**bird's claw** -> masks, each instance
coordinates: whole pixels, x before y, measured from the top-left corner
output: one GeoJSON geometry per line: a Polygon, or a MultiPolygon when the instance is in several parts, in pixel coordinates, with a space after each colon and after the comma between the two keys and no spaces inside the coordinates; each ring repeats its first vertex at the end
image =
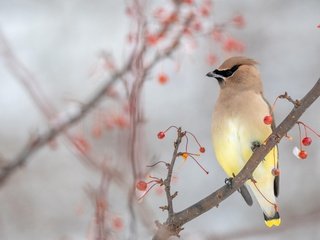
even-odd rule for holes
{"type": "Polygon", "coordinates": [[[253,152],[258,148],[262,145],[261,144],[259,141],[253,141],[251,144],[251,148],[253,152]]]}
{"type": "Polygon", "coordinates": [[[231,176],[230,178],[226,178],[225,180],[225,184],[229,187],[232,188],[233,184],[233,179],[231,176]]]}

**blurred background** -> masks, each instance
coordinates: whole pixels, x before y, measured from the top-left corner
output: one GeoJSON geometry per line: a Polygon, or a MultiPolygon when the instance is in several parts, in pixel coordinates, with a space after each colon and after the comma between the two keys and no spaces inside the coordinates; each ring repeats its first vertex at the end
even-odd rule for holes
{"type": "MultiPolygon", "coordinates": [[[[141,170],[137,177],[142,178],[148,176],[146,165],[158,160],[169,161],[173,150],[174,131],[168,132],[165,139],[159,141],[156,134],[171,125],[180,126],[196,135],[201,144],[206,147],[206,152],[198,160],[210,172],[207,176],[191,159],[177,161],[173,189],[180,192],[174,203],[176,212],[186,208],[223,185],[226,176],[215,160],[211,145],[210,123],[212,110],[220,89],[216,81],[205,77],[206,73],[214,69],[226,58],[233,55],[245,55],[257,60],[264,84],[266,98],[272,103],[278,95],[287,91],[294,99],[303,97],[320,76],[319,60],[320,44],[319,14],[320,4],[318,0],[301,1],[295,0],[272,1],[236,0],[215,0],[210,7],[210,18],[200,18],[201,27],[233,22],[235,26],[221,24],[225,35],[239,42],[234,52],[204,31],[193,39],[183,40],[173,56],[160,62],[148,75],[142,90],[140,106],[143,110],[143,126],[139,131],[141,170]],[[159,74],[166,77],[160,80],[159,74]]],[[[87,0],[22,1],[16,0],[8,1],[0,0],[0,7],[0,149],[1,167],[15,158],[33,136],[45,132],[57,115],[48,113],[49,119],[41,112],[20,80],[7,54],[8,46],[15,55],[15,59],[27,68],[31,81],[56,111],[61,113],[79,106],[96,93],[116,66],[123,66],[133,46],[128,39],[134,26],[130,17],[130,1],[87,0]]],[[[35,152],[0,188],[0,239],[95,239],[94,229],[97,207],[95,195],[104,187],[100,170],[89,165],[78,144],[71,144],[67,137],[59,137],[54,141],[35,152]]],[[[215,208],[185,225],[185,230],[181,233],[182,239],[320,239],[320,192],[318,184],[320,177],[320,138],[311,134],[314,143],[307,149],[309,155],[306,160],[300,160],[293,155],[293,148],[299,145],[298,127],[289,132],[294,141],[283,140],[279,145],[281,173],[279,204],[283,224],[279,228],[266,229],[261,211],[257,203],[250,208],[246,206],[240,195],[236,193],[215,208]]],[[[127,111],[126,88],[119,84],[114,89],[116,96],[102,102],[70,130],[71,136],[86,147],[90,146],[90,159],[104,159],[122,173],[122,184],[112,182],[103,188],[110,233],[109,239],[130,239],[130,228],[132,221],[127,202],[127,191],[134,186],[126,157],[130,128],[127,111]],[[102,115],[113,115],[115,120],[102,133],[94,129],[102,115]],[[91,144],[83,144],[83,138],[91,144]]],[[[138,239],[151,239],[155,220],[164,221],[167,215],[158,208],[165,203],[165,196],[162,189],[156,186],[135,207],[138,239]]],[[[320,101],[310,107],[301,120],[320,133],[320,101]]],[[[275,112],[276,121],[280,122],[293,107],[287,101],[279,100],[275,112]]],[[[164,1],[146,1],[145,14],[152,16],[159,6],[172,8],[171,3],[164,1]]],[[[151,175],[164,178],[165,166],[152,169],[151,175]]],[[[209,2],[205,1],[194,1],[195,10],[209,2]]],[[[190,142],[190,148],[197,149],[197,144],[190,142]]],[[[155,49],[151,55],[160,50],[155,46],[148,46],[155,49]]],[[[150,28],[157,24],[150,19],[150,28]]]]}

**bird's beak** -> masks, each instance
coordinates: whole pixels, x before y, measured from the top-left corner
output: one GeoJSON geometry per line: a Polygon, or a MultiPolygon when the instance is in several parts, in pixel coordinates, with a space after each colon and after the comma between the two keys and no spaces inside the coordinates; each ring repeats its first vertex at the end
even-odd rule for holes
{"type": "Polygon", "coordinates": [[[213,75],[214,77],[213,72],[209,72],[205,75],[208,77],[213,77],[213,75]]]}
{"type": "Polygon", "coordinates": [[[221,76],[217,74],[212,71],[213,72],[209,72],[205,75],[208,77],[212,77],[217,78],[217,77],[221,78],[221,76]]]}
{"type": "Polygon", "coordinates": [[[222,86],[225,82],[225,81],[224,77],[216,73],[215,74],[215,70],[211,72],[209,72],[205,75],[208,77],[212,77],[217,79],[220,86],[222,86]]]}

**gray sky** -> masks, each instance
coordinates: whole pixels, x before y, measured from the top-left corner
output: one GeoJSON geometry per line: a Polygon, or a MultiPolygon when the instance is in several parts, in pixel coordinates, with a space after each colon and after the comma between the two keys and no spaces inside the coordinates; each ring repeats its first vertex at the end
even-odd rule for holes
{"type": "MultiPolygon", "coordinates": [[[[121,66],[127,47],[124,39],[130,25],[124,14],[124,4],[120,1],[59,1],[7,1],[1,0],[0,5],[0,28],[18,57],[34,74],[46,94],[60,111],[64,110],[68,99],[83,101],[93,94],[100,84],[99,77],[90,75],[102,50],[111,51],[121,66]]],[[[88,183],[96,187],[100,177],[79,161],[64,145],[60,139],[60,148],[55,151],[45,148],[36,153],[26,167],[18,171],[0,191],[0,239],[61,239],[64,235],[70,239],[85,239],[93,213],[91,203],[83,189],[88,183]]],[[[176,188],[180,195],[174,200],[178,210],[186,207],[223,185],[225,175],[215,160],[211,146],[210,125],[212,109],[218,93],[218,85],[214,80],[205,78],[205,73],[217,66],[209,67],[205,61],[205,54],[212,46],[205,40],[193,54],[178,53],[178,57],[183,58],[180,70],[175,72],[172,61],[165,61],[145,85],[143,97],[147,121],[146,126],[147,157],[155,155],[165,160],[171,156],[171,137],[160,143],[155,136],[157,132],[171,125],[178,125],[194,133],[207,150],[200,162],[211,172],[207,177],[191,160],[178,164],[176,188]],[[170,76],[170,82],[162,87],[153,79],[158,70],[165,70],[170,76]]],[[[302,97],[312,86],[319,77],[320,28],[315,27],[320,23],[319,0],[299,1],[253,1],[219,0],[214,2],[215,19],[223,21],[238,13],[245,17],[247,24],[243,30],[231,30],[232,35],[246,44],[245,55],[257,59],[264,83],[266,97],[271,102],[280,94],[286,91],[294,98],[302,97]]],[[[283,229],[288,222],[301,221],[293,217],[320,207],[318,199],[320,195],[318,186],[320,167],[320,139],[314,138],[314,143],[309,149],[309,158],[303,162],[293,157],[292,150],[297,143],[297,127],[291,133],[296,142],[283,141],[280,145],[281,187],[279,200],[283,229]]],[[[48,124],[20,84],[8,70],[0,56],[0,107],[2,111],[0,118],[0,153],[7,158],[16,156],[32,132],[45,130],[48,124]]],[[[212,210],[186,225],[182,236],[187,240],[189,234],[194,234],[188,239],[202,238],[206,233],[221,235],[239,230],[264,227],[262,214],[256,202],[249,209],[238,194],[234,194],[217,209],[212,210]]],[[[307,239],[319,239],[319,221],[286,231],[275,233],[259,239],[300,239],[302,235],[307,239]]],[[[319,131],[320,125],[319,101],[303,115],[303,120],[319,131]]],[[[163,203],[164,198],[151,193],[146,200],[154,212],[154,219],[164,220],[166,215],[158,211],[158,206],[163,203]]],[[[291,105],[284,101],[279,101],[275,112],[278,123],[290,111],[291,105]]],[[[125,218],[127,213],[121,212],[122,206],[116,204],[121,195],[112,196],[114,211],[125,218]]],[[[219,54],[220,61],[225,58],[227,54],[219,54]]],[[[150,238],[149,232],[142,236],[150,238]]]]}

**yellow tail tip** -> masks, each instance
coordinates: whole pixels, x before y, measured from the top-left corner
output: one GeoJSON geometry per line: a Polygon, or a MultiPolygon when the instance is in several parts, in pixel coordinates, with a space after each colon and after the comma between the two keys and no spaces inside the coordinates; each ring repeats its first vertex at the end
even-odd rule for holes
{"type": "Polygon", "coordinates": [[[279,217],[278,219],[274,219],[266,220],[265,222],[266,226],[271,227],[275,226],[279,226],[281,224],[281,220],[279,217]]]}

